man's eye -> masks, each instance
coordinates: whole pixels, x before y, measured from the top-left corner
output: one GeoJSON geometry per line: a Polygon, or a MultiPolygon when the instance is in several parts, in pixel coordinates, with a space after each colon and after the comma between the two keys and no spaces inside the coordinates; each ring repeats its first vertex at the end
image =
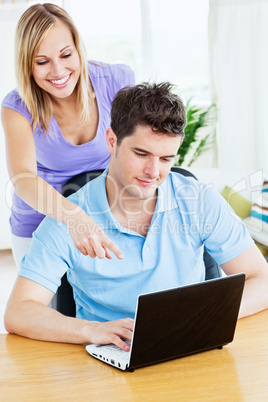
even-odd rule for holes
{"type": "Polygon", "coordinates": [[[140,153],[136,151],[135,154],[140,157],[145,157],[146,155],[147,154],[140,153]]]}
{"type": "Polygon", "coordinates": [[[173,162],[171,161],[175,158],[162,158],[162,161],[168,163],[173,162]]]}

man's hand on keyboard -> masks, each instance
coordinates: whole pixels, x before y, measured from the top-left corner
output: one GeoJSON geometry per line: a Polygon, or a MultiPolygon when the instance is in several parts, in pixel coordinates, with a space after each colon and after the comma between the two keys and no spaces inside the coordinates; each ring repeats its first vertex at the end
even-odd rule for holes
{"type": "Polygon", "coordinates": [[[114,321],[102,322],[98,322],[94,321],[90,322],[90,343],[99,344],[109,344],[111,343],[126,351],[130,351],[130,347],[122,340],[125,339],[131,341],[133,332],[134,319],[127,318],[125,319],[121,319],[114,321]]]}

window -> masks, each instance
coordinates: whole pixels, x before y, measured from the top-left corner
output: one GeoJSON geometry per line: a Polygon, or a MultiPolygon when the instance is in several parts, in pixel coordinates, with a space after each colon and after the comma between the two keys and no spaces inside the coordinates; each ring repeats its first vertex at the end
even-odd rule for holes
{"type": "Polygon", "coordinates": [[[124,63],[129,65],[133,68],[138,79],[141,79],[142,73],[142,61],[141,56],[142,52],[141,33],[141,23],[140,0],[101,0],[97,1],[87,0],[69,0],[66,5],[65,8],[73,18],[86,46],[88,58],[91,60],[102,61],[110,63],[124,63]]]}
{"type": "Polygon", "coordinates": [[[209,5],[207,0],[97,0],[69,0],[63,2],[63,6],[70,14],[74,20],[82,36],[86,46],[89,59],[114,63],[122,63],[129,64],[135,72],[137,82],[149,80],[154,81],[161,81],[168,80],[176,85],[182,97],[186,99],[192,96],[195,103],[201,104],[210,103],[208,56],[207,23],[209,5]]]}

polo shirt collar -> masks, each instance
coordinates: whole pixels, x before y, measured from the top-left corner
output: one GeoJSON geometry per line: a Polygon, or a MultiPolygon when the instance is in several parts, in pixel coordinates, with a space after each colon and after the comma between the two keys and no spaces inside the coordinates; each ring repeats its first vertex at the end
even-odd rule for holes
{"type": "Polygon", "coordinates": [[[124,227],[116,220],[111,212],[108,202],[105,183],[108,172],[108,167],[102,174],[91,183],[90,194],[90,210],[91,216],[95,221],[101,225],[102,229],[107,231],[115,229],[123,233],[126,233],[137,236],[142,236],[139,234],[129,229],[124,227]]]}
{"type": "MultiPolygon", "coordinates": [[[[126,231],[132,233],[132,231],[125,228],[121,226],[119,222],[116,220],[111,212],[108,202],[106,191],[105,181],[108,173],[108,167],[102,174],[91,183],[90,196],[90,205],[91,217],[95,220],[101,224],[104,229],[108,229],[112,227],[124,232],[126,231]]],[[[176,200],[174,196],[174,190],[172,181],[170,173],[164,182],[159,186],[158,191],[158,195],[154,215],[157,214],[172,210],[178,207],[176,200]]]]}
{"type": "Polygon", "coordinates": [[[172,173],[170,172],[165,181],[159,186],[158,191],[157,203],[155,209],[155,214],[157,213],[161,213],[173,210],[177,208],[178,208],[178,206],[175,195],[172,178],[172,173]]]}

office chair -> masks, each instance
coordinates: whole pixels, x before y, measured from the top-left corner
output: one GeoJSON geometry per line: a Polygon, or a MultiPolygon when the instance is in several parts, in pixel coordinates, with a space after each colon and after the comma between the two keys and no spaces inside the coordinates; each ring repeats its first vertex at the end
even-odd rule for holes
{"type": "MultiPolygon", "coordinates": [[[[67,316],[75,317],[76,311],[72,288],[67,279],[66,273],[62,278],[60,287],[58,288],[57,295],[57,310],[61,313],[67,316]]],[[[70,179],[65,185],[62,190],[62,195],[66,197],[79,190],[83,186],[91,180],[92,180],[99,176],[104,170],[93,170],[95,171],[85,172],[77,175],[70,179]]],[[[221,271],[218,265],[215,261],[210,255],[204,247],[204,262],[206,271],[205,280],[221,277],[221,271]]],[[[196,178],[192,173],[185,169],[178,167],[172,167],[171,170],[185,176],[196,178]]]]}
{"type": "MultiPolygon", "coordinates": [[[[73,290],[67,279],[67,275],[65,273],[61,280],[61,284],[58,289],[56,298],[57,304],[56,309],[61,313],[67,316],[75,317],[76,313],[76,309],[74,300],[73,295],[73,290]]],[[[85,172],[79,174],[67,181],[62,190],[62,196],[67,197],[77,191],[87,183],[97,177],[103,173],[104,169],[99,169],[101,170],[97,170],[85,172]]]]}

